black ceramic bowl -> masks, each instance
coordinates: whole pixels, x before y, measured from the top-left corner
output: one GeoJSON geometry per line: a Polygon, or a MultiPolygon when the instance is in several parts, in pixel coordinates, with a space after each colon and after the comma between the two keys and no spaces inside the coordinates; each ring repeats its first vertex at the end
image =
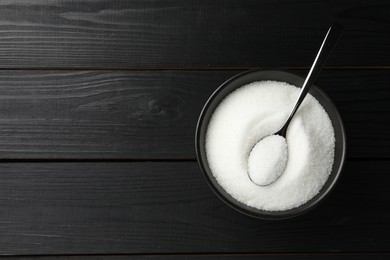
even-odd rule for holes
{"type": "Polygon", "coordinates": [[[199,118],[196,131],[196,152],[199,165],[209,185],[218,196],[222,200],[230,206],[239,211],[250,216],[265,219],[283,219],[293,217],[305,213],[319,204],[330,191],[335,184],[341,172],[344,163],[346,150],[346,139],[343,124],[340,116],[334,104],[326,94],[316,86],[312,86],[309,93],[315,97],[325,109],[331,120],[334,130],[336,143],[335,144],[335,156],[332,171],[328,179],[318,194],[306,203],[298,207],[289,210],[281,211],[270,211],[260,210],[246,205],[236,200],[223,189],[218,183],[214,177],[209,167],[206,155],[205,146],[205,137],[209,121],[214,111],[221,101],[229,94],[236,89],[252,82],[267,80],[282,81],[298,87],[303,85],[304,79],[293,74],[282,71],[265,70],[252,70],[235,76],[223,83],[211,96],[204,106],[199,118]]]}

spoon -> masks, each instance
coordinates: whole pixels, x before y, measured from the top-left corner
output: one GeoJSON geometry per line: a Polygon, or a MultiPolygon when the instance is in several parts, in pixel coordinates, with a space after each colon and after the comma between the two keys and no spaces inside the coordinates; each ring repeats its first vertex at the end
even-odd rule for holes
{"type": "Polygon", "coordinates": [[[343,31],[343,25],[336,23],[329,28],[316,57],[304,82],[297,100],[285,123],[277,132],[262,139],[253,146],[248,159],[248,175],[252,182],[253,182],[259,186],[266,186],[272,184],[275,180],[279,178],[284,171],[287,164],[287,158],[288,154],[287,149],[286,135],[288,127],[293,117],[309,91],[313,83],[316,79],[324,64],[336,45],[343,31]]]}

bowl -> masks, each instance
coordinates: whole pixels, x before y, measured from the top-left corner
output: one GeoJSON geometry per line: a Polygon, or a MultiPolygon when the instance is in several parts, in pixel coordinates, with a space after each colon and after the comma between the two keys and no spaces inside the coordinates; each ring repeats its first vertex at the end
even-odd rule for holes
{"type": "Polygon", "coordinates": [[[303,85],[304,79],[294,74],[278,70],[252,70],[237,75],[231,78],[224,83],[213,93],[204,106],[198,121],[196,130],[195,145],[197,158],[199,165],[206,180],[210,187],[222,201],[236,210],[250,216],[263,219],[284,219],[297,216],[307,212],[319,204],[329,193],[334,186],[338,179],[344,163],[346,154],[346,139],[344,127],[339,113],[336,107],[329,97],[318,87],[313,85],[310,90],[309,93],[316,98],[326,111],[333,125],[335,136],[335,151],[333,167],[328,179],[317,195],[305,203],[298,207],[283,211],[267,211],[248,206],[236,200],[220,186],[214,177],[209,167],[206,155],[205,144],[205,137],[209,121],[214,111],[222,100],[234,90],[250,83],[257,81],[270,80],[286,82],[292,85],[299,87],[303,85]]]}

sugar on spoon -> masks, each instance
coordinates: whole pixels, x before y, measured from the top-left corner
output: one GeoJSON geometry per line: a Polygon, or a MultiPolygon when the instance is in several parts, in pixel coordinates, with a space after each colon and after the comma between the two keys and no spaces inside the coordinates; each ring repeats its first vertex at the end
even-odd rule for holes
{"type": "Polygon", "coordinates": [[[332,52],[338,41],[343,31],[343,25],[336,23],[329,28],[316,57],[304,82],[297,100],[285,123],[280,130],[273,134],[265,137],[256,143],[250,152],[248,160],[248,175],[251,181],[259,186],[266,186],[272,184],[281,176],[285,169],[288,161],[288,154],[286,138],[287,129],[292,119],[318,75],[322,67],[332,52]]]}

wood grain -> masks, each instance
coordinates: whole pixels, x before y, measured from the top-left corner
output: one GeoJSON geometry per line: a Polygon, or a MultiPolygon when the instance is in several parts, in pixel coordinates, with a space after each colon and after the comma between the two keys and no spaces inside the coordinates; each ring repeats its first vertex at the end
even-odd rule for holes
{"type": "MultiPolygon", "coordinates": [[[[240,71],[5,71],[0,71],[0,159],[6,159],[195,159],[194,148],[194,138],[196,122],[206,100],[219,85],[240,71]]],[[[350,158],[390,158],[390,139],[388,135],[390,128],[390,95],[388,88],[390,81],[390,70],[323,70],[318,82],[336,103],[345,122],[348,140],[348,154],[350,158]]],[[[305,71],[293,71],[304,75],[305,71]]]]}
{"type": "Polygon", "coordinates": [[[389,28],[390,18],[390,3],[385,0],[359,1],[316,1],[286,0],[278,1],[204,0],[182,1],[178,0],[134,1],[121,0],[115,1],[96,0],[92,3],[88,0],[59,0],[51,1],[23,0],[13,1],[0,1],[0,59],[2,68],[130,68],[198,68],[211,67],[276,66],[309,66],[329,25],[334,21],[343,23],[346,29],[343,38],[327,64],[331,66],[389,66],[390,46],[389,28]]]}
{"type": "Polygon", "coordinates": [[[331,252],[388,252],[390,225],[389,209],[390,199],[388,189],[390,161],[349,161],[335,190],[320,206],[303,216],[283,221],[266,221],[250,218],[228,207],[215,196],[205,182],[196,162],[113,163],[0,163],[1,180],[0,187],[0,254],[33,255],[60,254],[106,254],[202,253],[331,252]]]}
{"type": "Polygon", "coordinates": [[[223,259],[232,260],[237,260],[241,259],[248,260],[292,260],[307,260],[311,259],[326,260],[352,260],[350,259],[359,260],[389,260],[390,255],[385,253],[358,253],[360,254],[352,253],[329,253],[325,254],[312,253],[308,254],[192,254],[160,255],[103,255],[61,256],[54,256],[50,255],[44,256],[24,256],[0,257],[3,260],[49,260],[53,259],[58,260],[121,260],[175,260],[182,259],[197,260],[206,259],[219,260],[223,259]]]}

